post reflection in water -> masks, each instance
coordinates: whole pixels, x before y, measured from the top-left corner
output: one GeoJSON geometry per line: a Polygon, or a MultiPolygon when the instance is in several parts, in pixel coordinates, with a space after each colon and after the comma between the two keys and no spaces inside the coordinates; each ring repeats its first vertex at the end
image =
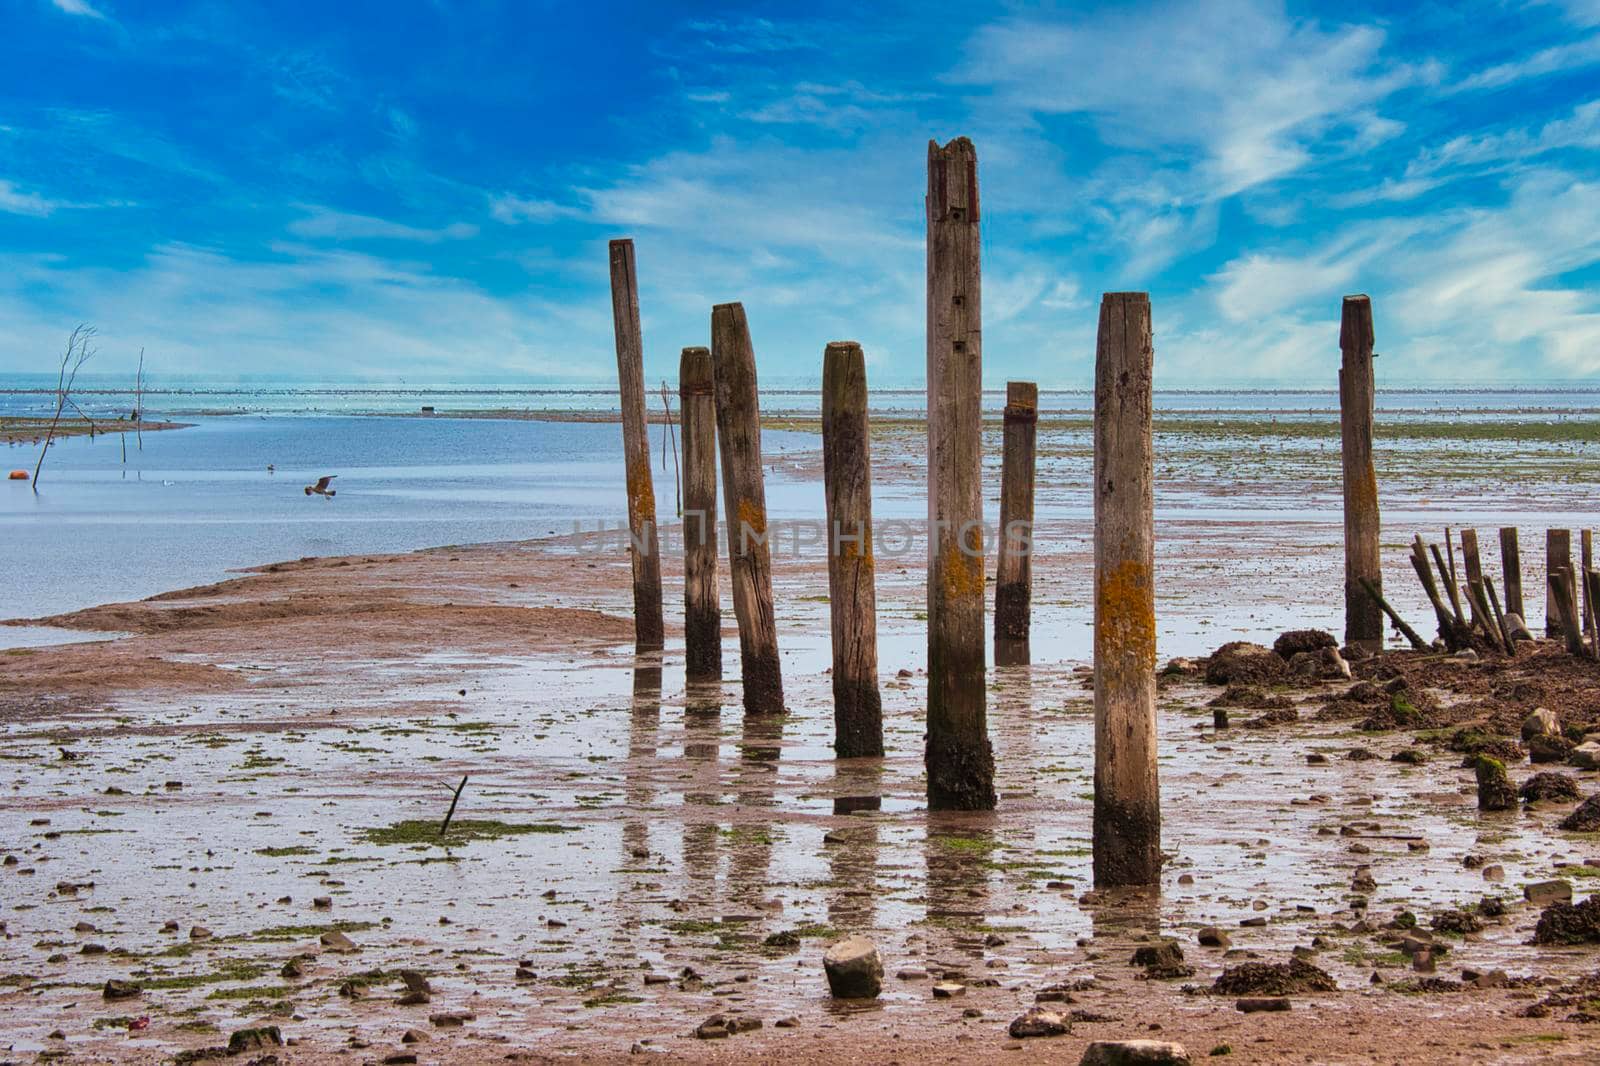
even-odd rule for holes
{"type": "Polygon", "coordinates": [[[710,903],[715,897],[718,858],[719,828],[714,817],[721,795],[719,766],[721,691],[720,684],[697,685],[686,697],[686,712],[684,722],[684,758],[687,765],[682,836],[683,875],[685,883],[684,898],[694,904],[710,903]]]}
{"type": "MultiPolygon", "coordinates": [[[[829,867],[831,891],[828,901],[828,925],[841,933],[873,928],[875,921],[875,902],[877,894],[879,831],[877,818],[852,818],[830,834],[838,842],[825,845],[829,867]]],[[[835,816],[851,815],[859,811],[879,811],[882,806],[883,763],[877,759],[835,760],[833,811],[835,816]]]]}
{"type": "Polygon", "coordinates": [[[662,695],[663,672],[659,656],[639,656],[634,669],[629,732],[629,744],[624,773],[627,809],[632,816],[624,822],[622,867],[635,866],[650,856],[647,813],[655,798],[652,785],[653,763],[657,751],[662,695]]]}
{"type": "Polygon", "coordinates": [[[997,845],[993,830],[993,815],[987,812],[977,813],[958,812],[942,813],[930,812],[924,850],[927,873],[926,916],[929,929],[929,964],[937,966],[937,952],[951,948],[977,959],[984,954],[991,871],[987,865],[997,845]]]}
{"type": "Polygon", "coordinates": [[[748,714],[744,715],[740,745],[740,758],[735,774],[736,801],[729,830],[729,840],[732,850],[730,899],[751,905],[764,904],[773,845],[772,811],[775,806],[785,716],[778,714],[748,714]]]}

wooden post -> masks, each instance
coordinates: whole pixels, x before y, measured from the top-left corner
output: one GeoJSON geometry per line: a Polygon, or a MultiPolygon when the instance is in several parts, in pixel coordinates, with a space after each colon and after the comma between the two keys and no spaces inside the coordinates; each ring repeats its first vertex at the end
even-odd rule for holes
{"type": "MultiPolygon", "coordinates": [[[[1592,530],[1586,528],[1580,531],[1580,573],[1586,575],[1593,567],[1593,541],[1592,530]]],[[[1592,631],[1591,620],[1591,608],[1587,578],[1578,582],[1582,587],[1582,604],[1583,632],[1587,634],[1592,631]]]]}
{"type": "Polygon", "coordinates": [[[931,140],[928,147],[927,228],[927,341],[929,524],[928,606],[929,686],[925,759],[929,809],[987,810],[994,808],[993,757],[986,721],[985,603],[981,479],[981,313],[979,197],[974,146],[961,136],[942,147],[931,140]]]}
{"type": "Polygon", "coordinates": [[[883,756],[881,700],[877,674],[875,567],[872,542],[871,475],[865,358],[857,342],[833,342],[826,346],[823,363],[821,416],[827,524],[836,757],[842,758],[883,756]]]}
{"type": "Polygon", "coordinates": [[[1008,382],[1004,420],[999,542],[995,592],[994,647],[995,665],[1026,665],[1030,660],[1031,553],[1034,506],[1037,405],[1037,384],[1030,382],[1008,382]]]}
{"type": "Polygon", "coordinates": [[[747,714],[782,713],[784,707],[773,600],[771,568],[761,455],[759,406],[754,353],[742,304],[733,303],[714,306],[711,325],[717,427],[721,460],[733,600],[740,636],[744,709],[747,714]]]}
{"type": "Polygon", "coordinates": [[[1383,642],[1383,614],[1375,601],[1367,595],[1359,582],[1365,577],[1381,593],[1382,587],[1379,547],[1380,518],[1373,452],[1373,413],[1375,394],[1373,363],[1374,335],[1371,302],[1366,295],[1354,295],[1343,299],[1340,338],[1342,363],[1339,375],[1343,477],[1345,553],[1345,641],[1378,652],[1383,642]]]}
{"type": "Polygon", "coordinates": [[[1554,638],[1564,635],[1555,594],[1556,586],[1549,580],[1549,576],[1561,571],[1572,571],[1570,529],[1548,529],[1547,534],[1547,585],[1546,636],[1554,638]]]}
{"type": "Polygon", "coordinates": [[[1487,602],[1481,599],[1482,575],[1481,559],[1475,529],[1465,528],[1459,532],[1462,550],[1463,570],[1467,587],[1469,591],[1468,602],[1474,625],[1478,626],[1485,636],[1494,642],[1495,620],[1483,610],[1487,602]]]}
{"type": "Polygon", "coordinates": [[[1152,400],[1153,345],[1149,297],[1145,292],[1106,293],[1101,304],[1097,345],[1094,419],[1095,622],[1094,641],[1095,768],[1093,834],[1093,870],[1096,887],[1155,884],[1160,874],[1160,814],[1156,748],[1152,400]]]}
{"type": "Polygon", "coordinates": [[[1523,601],[1523,592],[1518,541],[1518,532],[1516,527],[1502,527],[1499,531],[1502,559],[1502,567],[1505,597],[1504,609],[1507,613],[1516,614],[1519,618],[1526,619],[1523,601]]]}
{"type": "Polygon", "coordinates": [[[691,347],[682,349],[679,376],[680,415],[683,433],[684,495],[685,648],[686,682],[691,684],[722,679],[721,611],[718,585],[716,420],[713,362],[708,347],[691,347]]]}
{"type": "Polygon", "coordinates": [[[664,643],[659,545],[651,470],[642,359],[642,343],[633,242],[630,238],[610,241],[610,265],[615,341],[618,365],[632,563],[636,645],[638,651],[660,650],[664,643]]]}

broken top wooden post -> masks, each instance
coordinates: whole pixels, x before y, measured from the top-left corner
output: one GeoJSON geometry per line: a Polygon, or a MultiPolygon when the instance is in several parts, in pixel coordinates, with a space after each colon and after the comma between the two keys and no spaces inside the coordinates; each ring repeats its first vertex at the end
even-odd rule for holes
{"type": "Polygon", "coordinates": [[[650,460],[642,361],[642,343],[633,242],[630,238],[610,241],[610,270],[624,450],[637,651],[661,650],[664,642],[659,544],[650,460]]]}
{"type": "Polygon", "coordinates": [[[1159,792],[1156,745],[1152,399],[1153,347],[1149,296],[1144,292],[1105,293],[1101,306],[1097,346],[1094,410],[1094,506],[1095,566],[1094,666],[1095,758],[1093,836],[1093,874],[1096,887],[1150,885],[1158,882],[1161,864],[1159,792]]]}
{"type": "Polygon", "coordinates": [[[994,650],[996,665],[1026,665],[1030,660],[1031,549],[1034,508],[1037,402],[1037,385],[1031,382],[1008,382],[1004,418],[999,540],[995,595],[994,650]]]}
{"type": "Polygon", "coordinates": [[[979,197],[974,146],[961,136],[942,147],[931,140],[928,147],[927,226],[927,336],[929,525],[928,532],[928,654],[929,686],[925,759],[929,809],[988,810],[995,806],[993,753],[987,733],[984,622],[985,597],[981,481],[981,314],[979,197]]]}
{"type": "Polygon", "coordinates": [[[1560,571],[1570,572],[1572,568],[1571,551],[1571,535],[1569,529],[1548,529],[1546,534],[1547,560],[1546,570],[1547,578],[1546,637],[1564,636],[1554,585],[1550,581],[1550,576],[1560,571]]]}
{"type": "Polygon", "coordinates": [[[876,637],[875,568],[872,540],[871,473],[865,360],[861,346],[853,341],[828,343],[823,360],[821,419],[826,506],[836,755],[840,758],[876,757],[884,755],[876,637]]]}
{"type": "Polygon", "coordinates": [[[782,713],[784,707],[773,600],[770,551],[760,445],[760,422],[755,359],[742,303],[729,303],[713,307],[711,326],[716,411],[734,608],[740,635],[743,699],[746,714],[782,713]]]}
{"type": "Polygon", "coordinates": [[[680,411],[684,443],[683,455],[684,469],[685,676],[689,684],[721,680],[722,674],[721,614],[717,574],[717,462],[713,363],[709,348],[688,346],[681,351],[679,381],[680,411]]]}
{"type": "Polygon", "coordinates": [[[1373,414],[1375,395],[1373,364],[1374,333],[1371,304],[1367,295],[1353,295],[1343,299],[1340,338],[1342,363],[1339,375],[1343,477],[1345,561],[1345,642],[1378,652],[1383,646],[1383,617],[1380,607],[1359,585],[1362,578],[1370,580],[1378,590],[1382,589],[1379,549],[1379,506],[1373,452],[1373,414]]]}

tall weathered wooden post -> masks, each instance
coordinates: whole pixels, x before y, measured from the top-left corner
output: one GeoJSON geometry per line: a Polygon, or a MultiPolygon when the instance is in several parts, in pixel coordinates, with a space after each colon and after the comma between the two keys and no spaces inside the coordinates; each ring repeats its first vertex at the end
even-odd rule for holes
{"type": "Polygon", "coordinates": [[[1501,548],[1503,580],[1505,588],[1505,611],[1516,615],[1526,623],[1527,617],[1525,613],[1517,527],[1503,527],[1498,531],[1501,548]]]}
{"type": "Polygon", "coordinates": [[[861,346],[853,341],[827,344],[823,361],[821,418],[826,503],[836,756],[841,758],[874,757],[883,755],[881,701],[877,673],[875,566],[872,538],[871,476],[865,360],[861,346]]]}
{"type": "Polygon", "coordinates": [[[642,340],[633,243],[630,238],[610,241],[610,270],[624,450],[637,651],[661,650],[664,643],[659,543],[651,469],[642,358],[642,340]]]}
{"type": "Polygon", "coordinates": [[[784,707],[773,600],[771,560],[761,459],[760,422],[755,360],[744,309],[739,302],[714,306],[711,325],[717,431],[721,461],[733,602],[740,635],[743,699],[746,714],[782,713],[784,707]]]}
{"type": "Polygon", "coordinates": [[[1546,636],[1552,638],[1564,636],[1564,632],[1560,619],[1560,611],[1555,599],[1555,588],[1548,576],[1563,571],[1570,573],[1572,569],[1571,546],[1571,534],[1569,529],[1548,529],[1546,537],[1547,557],[1546,573],[1547,577],[1546,636]]]}
{"type": "Polygon", "coordinates": [[[1094,641],[1095,767],[1093,833],[1093,874],[1098,888],[1156,884],[1161,868],[1159,790],[1156,743],[1152,400],[1153,348],[1150,303],[1146,292],[1105,293],[1101,306],[1097,344],[1094,413],[1095,624],[1094,641]]]}
{"type": "Polygon", "coordinates": [[[704,346],[683,348],[680,360],[679,387],[684,466],[685,674],[688,684],[721,680],[722,672],[721,614],[717,575],[717,461],[713,363],[710,350],[704,346]]]}
{"type": "Polygon", "coordinates": [[[1380,526],[1377,485],[1373,454],[1373,417],[1375,394],[1373,363],[1374,334],[1371,303],[1367,295],[1353,295],[1343,299],[1340,341],[1342,364],[1339,374],[1343,471],[1345,561],[1345,642],[1374,651],[1382,650],[1383,620],[1381,608],[1360,584],[1365,578],[1381,593],[1380,526]]]}
{"type": "Polygon", "coordinates": [[[928,609],[929,687],[925,760],[929,809],[988,810],[995,806],[993,752],[987,733],[984,630],[985,602],[981,482],[981,312],[979,198],[975,149],[969,139],[960,136],[942,147],[930,140],[928,152],[927,229],[927,338],[929,525],[928,609]]]}
{"type": "Polygon", "coordinates": [[[1037,385],[1031,382],[1008,382],[1004,420],[999,543],[996,577],[994,629],[995,665],[1026,665],[1030,660],[1031,560],[1034,505],[1037,404],[1037,385]]]}

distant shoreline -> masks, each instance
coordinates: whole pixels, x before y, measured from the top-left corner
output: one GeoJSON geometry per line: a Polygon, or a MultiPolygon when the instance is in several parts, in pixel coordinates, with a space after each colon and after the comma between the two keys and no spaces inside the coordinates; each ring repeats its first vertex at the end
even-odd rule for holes
{"type": "MultiPolygon", "coordinates": [[[[137,423],[124,420],[89,423],[78,418],[70,421],[64,420],[53,431],[56,438],[138,432],[153,432],[186,428],[190,428],[191,423],[167,421],[137,423]]],[[[15,445],[42,443],[50,431],[51,420],[46,418],[22,418],[0,417],[0,443],[15,445]]]]}

